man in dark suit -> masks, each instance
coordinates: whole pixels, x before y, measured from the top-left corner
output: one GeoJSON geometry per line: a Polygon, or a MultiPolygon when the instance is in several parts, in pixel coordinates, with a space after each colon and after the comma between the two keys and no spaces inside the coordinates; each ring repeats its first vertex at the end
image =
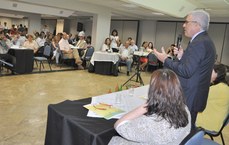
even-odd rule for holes
{"type": "Polygon", "coordinates": [[[201,112],[205,109],[207,101],[209,89],[210,84],[211,74],[215,60],[216,51],[214,44],[209,36],[207,32],[209,25],[210,18],[208,13],[202,10],[191,11],[187,16],[183,25],[185,37],[191,38],[190,42],[185,51],[181,47],[178,51],[178,48],[175,48],[174,53],[177,54],[177,60],[168,59],[166,53],[162,47],[162,53],[160,53],[154,48],[154,52],[158,59],[163,62],[165,67],[172,69],[178,76],[186,98],[186,103],[191,113],[192,121],[192,129],[195,129],[195,124],[197,113],[201,112]]]}

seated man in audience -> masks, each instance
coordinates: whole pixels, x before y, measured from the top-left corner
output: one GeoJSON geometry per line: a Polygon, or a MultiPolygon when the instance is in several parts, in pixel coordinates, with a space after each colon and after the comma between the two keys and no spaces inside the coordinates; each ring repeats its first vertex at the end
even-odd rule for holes
{"type": "Polygon", "coordinates": [[[136,45],[134,40],[132,39],[130,42],[130,47],[134,53],[134,51],[138,51],[138,46],[136,45]]]}
{"type": "Polygon", "coordinates": [[[62,38],[59,42],[59,45],[60,49],[65,57],[70,58],[74,58],[75,60],[75,64],[77,64],[79,70],[80,68],[80,70],[84,69],[82,65],[82,61],[81,60],[77,49],[71,49],[68,41],[68,37],[66,33],[64,31],[62,38]]]}
{"type": "Polygon", "coordinates": [[[81,33],[80,31],[78,35],[79,39],[76,44],[76,47],[79,48],[83,49],[81,52],[80,57],[81,55],[83,59],[84,58],[87,50],[87,44],[85,40],[85,35],[84,31],[81,31],[81,33]]]}
{"type": "Polygon", "coordinates": [[[0,59],[5,61],[6,62],[11,63],[9,64],[15,65],[16,63],[16,58],[13,56],[9,54],[8,53],[9,47],[6,43],[6,39],[3,31],[1,31],[0,34],[0,59]]]}
{"type": "Polygon", "coordinates": [[[131,65],[133,61],[133,52],[129,46],[130,46],[130,42],[128,40],[126,41],[124,46],[120,48],[119,52],[120,56],[120,61],[125,62],[127,66],[127,76],[129,76],[129,72],[131,71],[131,65]]]}

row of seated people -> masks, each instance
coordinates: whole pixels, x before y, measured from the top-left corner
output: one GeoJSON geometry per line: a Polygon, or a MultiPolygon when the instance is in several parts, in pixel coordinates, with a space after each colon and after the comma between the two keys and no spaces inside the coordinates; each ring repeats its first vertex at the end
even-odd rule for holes
{"type": "MultiPolygon", "coordinates": [[[[39,33],[37,32],[34,33],[35,37],[35,40],[33,36],[34,35],[28,34],[26,35],[24,30],[22,33],[13,35],[14,36],[8,36],[10,35],[4,33],[4,31],[1,31],[1,43],[0,41],[1,46],[0,51],[1,59],[3,59],[12,64],[16,64],[16,60],[15,57],[8,54],[8,50],[14,45],[14,46],[18,46],[18,48],[22,47],[26,48],[33,49],[34,53],[34,56],[39,56],[43,54],[44,46],[48,45],[52,46],[53,59],[56,58],[56,63],[59,63],[59,57],[61,53],[62,52],[64,56],[70,58],[74,58],[76,63],[78,67],[78,69],[83,69],[82,64],[82,62],[79,56],[79,53],[77,49],[71,49],[69,43],[69,36],[65,33],[59,33],[55,36],[53,36],[50,32],[48,36],[46,36],[44,32],[39,33]]],[[[85,39],[85,35],[84,31],[79,33],[79,38],[77,42],[75,47],[85,49],[82,51],[82,55],[85,55],[86,49],[91,45],[86,43],[85,39]]]]}
{"type": "MultiPolygon", "coordinates": [[[[111,53],[114,52],[118,52],[120,57],[120,61],[118,62],[118,66],[120,62],[123,63],[123,62],[126,64],[127,68],[127,75],[129,76],[131,69],[132,63],[138,61],[138,57],[133,55],[135,51],[145,52],[151,54],[152,54],[153,48],[153,43],[151,42],[144,41],[141,47],[139,49],[138,47],[133,39],[129,39],[125,41],[125,43],[120,45],[119,47],[113,48],[111,46],[111,40],[110,38],[106,38],[105,41],[100,50],[103,52],[107,52],[111,53]]],[[[140,70],[144,71],[146,67],[149,62],[148,60],[148,56],[141,56],[140,59],[140,70]]],[[[157,58],[156,61],[154,63],[158,64],[157,58]]]]}

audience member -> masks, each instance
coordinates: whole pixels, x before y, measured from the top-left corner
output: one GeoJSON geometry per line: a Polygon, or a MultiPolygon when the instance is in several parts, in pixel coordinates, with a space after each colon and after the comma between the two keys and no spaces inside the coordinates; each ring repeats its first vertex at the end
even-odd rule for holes
{"type": "Polygon", "coordinates": [[[52,59],[56,58],[54,59],[56,59],[56,64],[59,64],[59,58],[60,54],[59,41],[60,41],[58,36],[54,36],[53,40],[52,41],[52,46],[51,44],[53,51],[53,55],[52,59]]]}
{"type": "Polygon", "coordinates": [[[33,49],[35,55],[36,52],[37,53],[39,47],[36,41],[33,40],[33,36],[29,34],[28,37],[28,39],[24,42],[23,47],[30,49],[33,49]]]}
{"type": "Polygon", "coordinates": [[[43,47],[45,44],[46,40],[46,36],[44,32],[42,31],[41,31],[39,36],[35,39],[39,47],[43,47]]]}
{"type": "Polygon", "coordinates": [[[203,128],[213,131],[219,131],[223,123],[229,112],[229,108],[228,110],[229,104],[229,84],[226,80],[226,67],[222,64],[216,64],[215,63],[213,71],[212,69],[211,82],[211,86],[210,86],[208,98],[206,107],[204,111],[203,112],[199,112],[197,117],[196,126],[200,126],[203,128]]]}
{"type": "Polygon", "coordinates": [[[111,45],[111,41],[110,38],[106,38],[104,43],[101,48],[102,53],[103,52],[107,52],[105,51],[109,52],[113,52],[110,45],[111,45]]]}
{"type": "Polygon", "coordinates": [[[0,32],[4,30],[4,28],[1,24],[1,20],[0,22],[0,32]]]}
{"type": "Polygon", "coordinates": [[[19,47],[20,45],[20,41],[19,40],[20,34],[15,34],[17,35],[14,35],[11,41],[12,41],[13,45],[15,45],[19,47]]]}
{"type": "Polygon", "coordinates": [[[18,30],[21,34],[24,30],[25,30],[22,24],[20,24],[18,30]]]}
{"type": "Polygon", "coordinates": [[[146,52],[147,51],[148,52],[152,52],[154,48],[153,42],[149,42],[148,45],[146,52]]]}
{"type": "Polygon", "coordinates": [[[68,40],[69,44],[73,45],[73,40],[72,35],[73,34],[69,33],[69,39],[68,40]]]}
{"type": "Polygon", "coordinates": [[[8,55],[9,46],[7,45],[5,40],[6,40],[3,30],[0,32],[0,59],[4,59],[3,60],[14,65],[16,64],[16,58],[13,56],[9,54],[8,55]]]}
{"type": "Polygon", "coordinates": [[[4,27],[3,25],[4,32],[5,34],[9,32],[8,31],[7,22],[4,22],[4,27]]]}
{"type": "Polygon", "coordinates": [[[43,27],[42,31],[42,33],[43,31],[46,36],[48,32],[49,34],[49,30],[48,25],[45,24],[43,27]]]}
{"type": "Polygon", "coordinates": [[[84,49],[82,50],[80,55],[81,55],[83,59],[85,55],[87,50],[87,44],[85,40],[85,35],[84,31],[81,31],[81,33],[80,31],[78,35],[79,39],[76,44],[76,47],[79,48],[84,49]]]}
{"type": "Polygon", "coordinates": [[[178,78],[174,72],[170,70],[166,69],[160,69],[155,71],[154,71],[151,77],[149,89],[147,102],[130,112],[125,115],[116,122],[114,126],[116,130],[120,136],[113,137],[109,143],[109,145],[131,145],[135,144],[144,145],[176,145],[180,144],[183,139],[190,133],[191,125],[191,117],[188,108],[185,104],[185,100],[181,86],[178,78]]]}
{"type": "MultiPolygon", "coordinates": [[[[20,44],[20,46],[23,46],[24,42],[27,40],[26,35],[26,31],[25,30],[21,33],[20,34],[20,35],[18,39],[18,40],[20,44]]],[[[17,35],[17,34],[16,33],[16,35],[17,35]]]]}
{"type": "Polygon", "coordinates": [[[81,33],[80,31],[78,35],[79,39],[76,44],[76,47],[86,49],[87,48],[87,44],[85,40],[85,34],[82,30],[81,33]]]}
{"type": "MultiPolygon", "coordinates": [[[[127,66],[127,76],[131,75],[129,74],[131,70],[131,65],[133,61],[133,53],[130,47],[129,46],[130,44],[128,40],[126,41],[124,46],[120,48],[119,52],[120,56],[120,61],[125,62],[127,66]]],[[[119,61],[118,64],[119,66],[119,61]]]]}
{"type": "Polygon", "coordinates": [[[168,58],[173,59],[174,59],[175,54],[174,56],[174,50],[175,44],[171,44],[170,47],[167,48],[166,53],[168,56],[168,58]]]}
{"type": "Polygon", "coordinates": [[[208,96],[209,89],[211,76],[212,71],[215,60],[215,56],[216,52],[214,44],[207,32],[209,26],[210,18],[208,13],[202,10],[196,10],[191,12],[187,15],[186,19],[183,25],[184,31],[185,36],[191,38],[190,42],[185,51],[185,53],[181,47],[180,49],[174,48],[174,54],[178,54],[177,55],[178,60],[168,59],[168,55],[167,55],[162,47],[162,53],[160,53],[154,48],[154,53],[160,61],[164,63],[164,67],[172,69],[178,75],[185,94],[187,106],[188,106],[191,113],[192,119],[192,129],[195,129],[195,124],[197,113],[205,110],[206,104],[208,96]]]}
{"type": "Polygon", "coordinates": [[[91,36],[90,35],[86,37],[86,41],[87,47],[88,48],[92,47],[91,42],[91,36]]]}
{"type": "Polygon", "coordinates": [[[79,67],[77,68],[81,70],[84,69],[82,65],[82,61],[81,60],[77,49],[72,49],[70,48],[70,44],[68,42],[68,37],[66,33],[64,31],[62,38],[59,42],[59,45],[60,49],[65,57],[70,58],[74,58],[75,60],[75,64],[79,67]]]}
{"type": "Polygon", "coordinates": [[[128,39],[127,39],[130,43],[131,45],[131,40],[133,40],[132,37],[128,37],[128,39]]]}
{"type": "MultiPolygon", "coordinates": [[[[147,66],[148,60],[147,56],[141,56],[140,59],[140,64],[141,62],[140,69],[140,70],[144,71],[145,69],[146,64],[147,66]]],[[[145,40],[142,44],[141,48],[140,46],[140,51],[145,52],[147,52],[148,48],[148,42],[146,41],[145,40]]]]}
{"type": "Polygon", "coordinates": [[[14,24],[13,24],[10,30],[9,29],[10,35],[15,35],[17,33],[17,29],[14,24]]]}
{"type": "Polygon", "coordinates": [[[138,51],[138,46],[136,45],[134,40],[132,39],[130,42],[130,47],[134,53],[134,51],[138,51]]]}
{"type": "Polygon", "coordinates": [[[111,48],[115,50],[116,49],[118,49],[118,43],[119,39],[118,32],[115,28],[113,31],[112,29],[112,32],[110,36],[111,42],[111,48]]]}

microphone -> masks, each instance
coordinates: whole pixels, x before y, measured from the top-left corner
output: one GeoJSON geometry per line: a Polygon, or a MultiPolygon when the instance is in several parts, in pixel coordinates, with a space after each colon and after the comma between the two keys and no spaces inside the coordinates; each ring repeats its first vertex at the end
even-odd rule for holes
{"type": "Polygon", "coordinates": [[[182,38],[182,34],[179,34],[177,38],[177,41],[176,46],[178,49],[178,51],[181,45],[182,38]]]}

